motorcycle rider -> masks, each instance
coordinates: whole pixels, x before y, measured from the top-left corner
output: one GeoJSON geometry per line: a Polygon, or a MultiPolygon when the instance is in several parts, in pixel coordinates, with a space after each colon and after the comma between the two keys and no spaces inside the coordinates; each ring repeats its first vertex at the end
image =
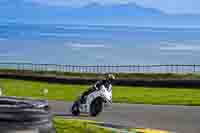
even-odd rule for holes
{"type": "Polygon", "coordinates": [[[86,91],[83,93],[80,99],[81,103],[85,103],[87,96],[91,93],[95,91],[96,91],[100,90],[102,86],[103,86],[109,90],[112,90],[112,83],[114,79],[115,81],[115,76],[112,74],[106,74],[105,79],[103,80],[98,81],[91,87],[86,91]]]}

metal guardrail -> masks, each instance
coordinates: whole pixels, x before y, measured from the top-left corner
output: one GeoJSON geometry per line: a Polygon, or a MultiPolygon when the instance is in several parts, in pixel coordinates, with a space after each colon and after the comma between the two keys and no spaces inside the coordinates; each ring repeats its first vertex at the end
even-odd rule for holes
{"type": "Polygon", "coordinates": [[[173,65],[175,64],[169,65],[99,65],[93,66],[87,65],[83,66],[79,65],[68,65],[48,64],[43,64],[23,63],[0,63],[0,69],[11,69],[19,71],[29,70],[34,71],[47,71],[66,72],[74,72],[93,73],[121,73],[119,72],[124,73],[193,73],[200,72],[200,65],[173,65]]]}

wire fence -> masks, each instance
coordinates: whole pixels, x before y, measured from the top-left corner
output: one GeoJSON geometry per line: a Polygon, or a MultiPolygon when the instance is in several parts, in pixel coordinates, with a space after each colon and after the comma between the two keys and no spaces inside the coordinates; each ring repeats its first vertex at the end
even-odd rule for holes
{"type": "Polygon", "coordinates": [[[200,65],[175,65],[174,64],[170,65],[99,65],[91,66],[87,65],[83,66],[79,65],[68,65],[48,64],[41,64],[23,63],[0,63],[0,69],[6,69],[20,71],[30,70],[31,71],[47,71],[66,72],[71,72],[90,73],[195,73],[200,72],[200,65]]]}

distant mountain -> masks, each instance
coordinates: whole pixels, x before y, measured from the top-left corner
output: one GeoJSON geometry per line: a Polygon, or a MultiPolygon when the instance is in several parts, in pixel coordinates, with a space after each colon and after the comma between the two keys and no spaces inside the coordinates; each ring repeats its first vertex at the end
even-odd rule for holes
{"type": "Polygon", "coordinates": [[[78,7],[54,6],[42,5],[25,1],[19,0],[13,0],[15,1],[7,0],[2,0],[0,3],[0,12],[2,12],[0,15],[1,19],[0,22],[4,22],[9,21],[13,22],[36,23],[49,23],[72,24],[83,24],[118,25],[126,25],[139,26],[162,27],[192,27],[200,27],[200,15],[175,15],[167,14],[157,9],[151,8],[146,8],[138,5],[134,3],[125,4],[105,5],[101,5],[97,3],[92,3],[88,5],[82,7],[78,7]]]}

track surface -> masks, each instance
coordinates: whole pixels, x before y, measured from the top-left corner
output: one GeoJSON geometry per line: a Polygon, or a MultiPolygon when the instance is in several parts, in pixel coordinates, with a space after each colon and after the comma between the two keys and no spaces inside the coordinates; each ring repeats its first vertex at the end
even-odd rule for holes
{"type": "Polygon", "coordinates": [[[144,105],[122,104],[114,104],[110,107],[106,108],[104,112],[97,117],[96,118],[83,115],[80,117],[72,117],[69,111],[71,104],[71,103],[60,102],[56,101],[51,101],[50,103],[52,110],[55,115],[59,115],[64,116],[68,118],[74,118],[91,120],[95,120],[101,122],[111,123],[119,125],[124,125],[128,127],[146,128],[150,128],[166,130],[175,132],[176,133],[200,133],[200,107],[182,106],[166,106],[148,105],[144,105]]]}

